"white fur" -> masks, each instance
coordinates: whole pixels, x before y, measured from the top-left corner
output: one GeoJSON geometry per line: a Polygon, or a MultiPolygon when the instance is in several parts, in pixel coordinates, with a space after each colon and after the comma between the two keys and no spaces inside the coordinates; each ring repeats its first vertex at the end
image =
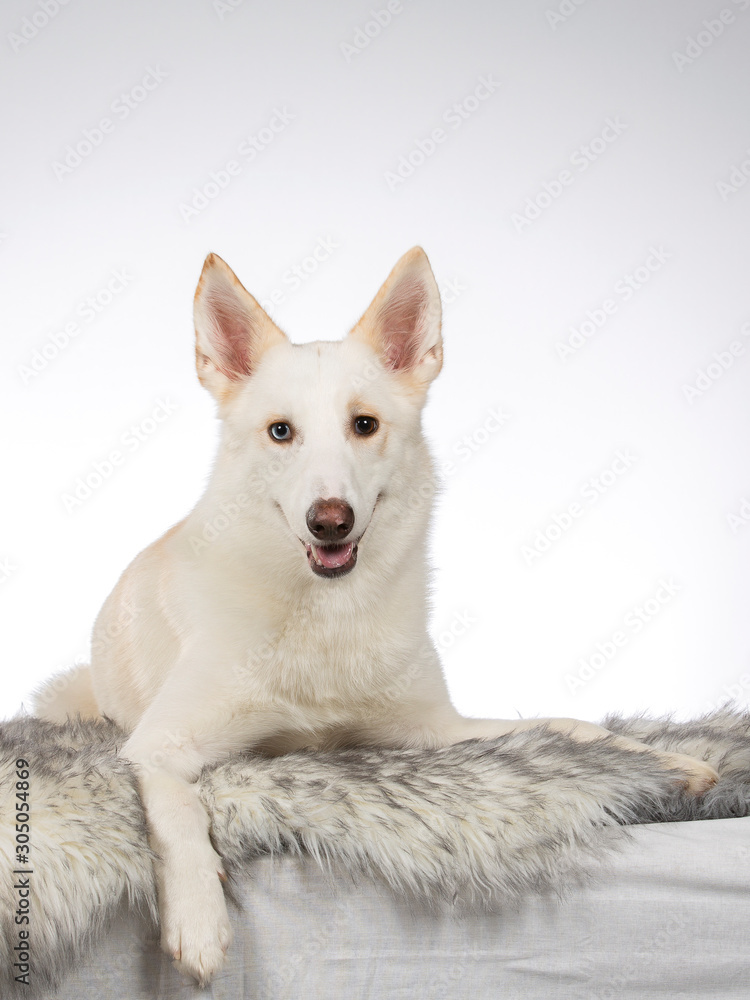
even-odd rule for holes
{"type": "MultiPolygon", "coordinates": [[[[163,947],[203,984],[220,965],[231,938],[221,883],[222,863],[208,840],[208,818],[193,786],[202,768],[250,746],[275,754],[306,746],[359,744],[435,747],[477,736],[494,736],[540,724],[541,720],[505,722],[461,718],[450,703],[439,660],[426,628],[426,534],[435,482],[420,423],[426,390],[441,367],[440,298],[425,254],[417,247],[400,260],[361,320],[343,342],[292,346],[219,257],[208,256],[196,295],[196,349],[199,378],[216,397],[224,424],[221,445],[207,491],[190,514],[131,563],[103,607],[94,630],[91,681],[98,710],[132,733],[122,753],[137,765],[152,845],[161,858],[158,878],[163,947]],[[349,537],[357,542],[357,565],[341,578],[321,578],[312,571],[304,545],[316,542],[305,521],[312,503],[331,498],[347,501],[356,517],[349,537]],[[376,417],[379,429],[368,437],[353,432],[356,416],[376,417]],[[292,425],[294,438],[282,443],[271,438],[269,426],[279,421],[292,425]]],[[[698,791],[716,779],[711,767],[677,755],[660,754],[665,766],[680,766],[698,791]]],[[[602,734],[600,727],[558,719],[553,725],[586,741],[602,734]]],[[[82,692],[79,704],[84,711],[91,693],[82,692]]],[[[55,718],[54,704],[43,713],[55,718]]]]}

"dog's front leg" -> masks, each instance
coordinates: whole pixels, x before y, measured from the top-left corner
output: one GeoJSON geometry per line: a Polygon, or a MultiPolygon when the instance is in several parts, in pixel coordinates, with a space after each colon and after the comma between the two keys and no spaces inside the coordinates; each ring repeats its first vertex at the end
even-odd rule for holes
{"type": "MultiPolygon", "coordinates": [[[[232,933],[220,879],[225,877],[221,859],[212,847],[209,837],[209,819],[193,784],[166,768],[149,769],[141,765],[139,769],[139,786],[148,824],[150,845],[157,855],[156,870],[162,949],[174,959],[179,969],[193,975],[203,986],[221,966],[232,939],[232,933]]],[[[126,751],[132,759],[137,753],[126,751]]]]}
{"type": "Polygon", "coordinates": [[[577,741],[586,742],[609,736],[616,745],[630,751],[653,753],[663,768],[681,772],[684,785],[689,793],[699,795],[715,784],[718,779],[716,770],[705,762],[682,754],[663,751],[623,736],[613,734],[597,724],[565,718],[498,720],[463,717],[451,706],[440,711],[431,713],[427,724],[421,720],[414,726],[414,732],[428,743],[433,740],[439,745],[445,745],[475,738],[491,738],[543,726],[568,735],[577,741]]]}
{"type": "Polygon", "coordinates": [[[232,935],[221,881],[225,878],[222,861],[212,846],[209,835],[209,816],[200,800],[195,783],[203,767],[224,758],[239,747],[252,744],[272,729],[271,723],[259,716],[223,713],[221,718],[207,709],[208,699],[195,696],[188,708],[182,691],[172,690],[178,685],[167,683],[123,747],[121,755],[135,764],[152,848],[157,855],[156,870],[162,949],[174,959],[178,968],[205,985],[223,963],[232,935]]]}

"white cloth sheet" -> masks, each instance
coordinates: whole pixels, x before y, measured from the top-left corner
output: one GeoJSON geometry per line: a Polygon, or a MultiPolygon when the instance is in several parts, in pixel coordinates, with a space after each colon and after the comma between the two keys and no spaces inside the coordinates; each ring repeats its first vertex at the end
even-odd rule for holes
{"type": "Polygon", "coordinates": [[[235,938],[225,969],[205,992],[179,977],[153,943],[144,940],[144,926],[134,915],[124,915],[87,962],[73,972],[54,996],[60,1000],[181,1000],[203,996],[226,1000],[496,1000],[662,1000],[747,1000],[750,996],[750,818],[634,827],[632,843],[601,867],[593,883],[573,889],[565,899],[533,897],[490,914],[453,915],[429,913],[364,880],[355,885],[346,875],[324,873],[311,860],[288,857],[259,859],[236,888],[241,910],[232,909],[235,938]]]}

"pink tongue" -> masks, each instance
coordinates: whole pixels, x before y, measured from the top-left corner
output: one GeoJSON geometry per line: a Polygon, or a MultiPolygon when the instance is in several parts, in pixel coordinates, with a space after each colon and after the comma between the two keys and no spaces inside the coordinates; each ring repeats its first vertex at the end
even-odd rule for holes
{"type": "Polygon", "coordinates": [[[344,544],[328,547],[322,547],[314,546],[316,555],[325,568],[339,568],[348,562],[351,557],[353,548],[353,543],[344,544]]]}

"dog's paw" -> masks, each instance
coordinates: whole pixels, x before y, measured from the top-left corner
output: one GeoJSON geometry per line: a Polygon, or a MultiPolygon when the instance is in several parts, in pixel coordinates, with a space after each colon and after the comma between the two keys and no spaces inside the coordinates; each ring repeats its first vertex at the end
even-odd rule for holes
{"type": "Polygon", "coordinates": [[[716,784],[719,779],[718,772],[710,765],[705,762],[683,754],[664,754],[668,768],[680,771],[682,775],[680,782],[688,794],[699,796],[703,794],[716,784]]]}
{"type": "Polygon", "coordinates": [[[180,872],[172,879],[168,872],[162,881],[160,904],[161,928],[161,947],[174,961],[175,967],[181,972],[191,976],[203,987],[222,966],[233,937],[220,879],[224,873],[217,865],[207,869],[180,872]]]}
{"type": "Polygon", "coordinates": [[[201,987],[205,987],[224,964],[227,952],[233,936],[228,921],[223,925],[212,928],[204,926],[199,936],[183,927],[179,936],[179,944],[175,947],[164,948],[172,954],[174,967],[180,972],[195,979],[201,987]]]}

